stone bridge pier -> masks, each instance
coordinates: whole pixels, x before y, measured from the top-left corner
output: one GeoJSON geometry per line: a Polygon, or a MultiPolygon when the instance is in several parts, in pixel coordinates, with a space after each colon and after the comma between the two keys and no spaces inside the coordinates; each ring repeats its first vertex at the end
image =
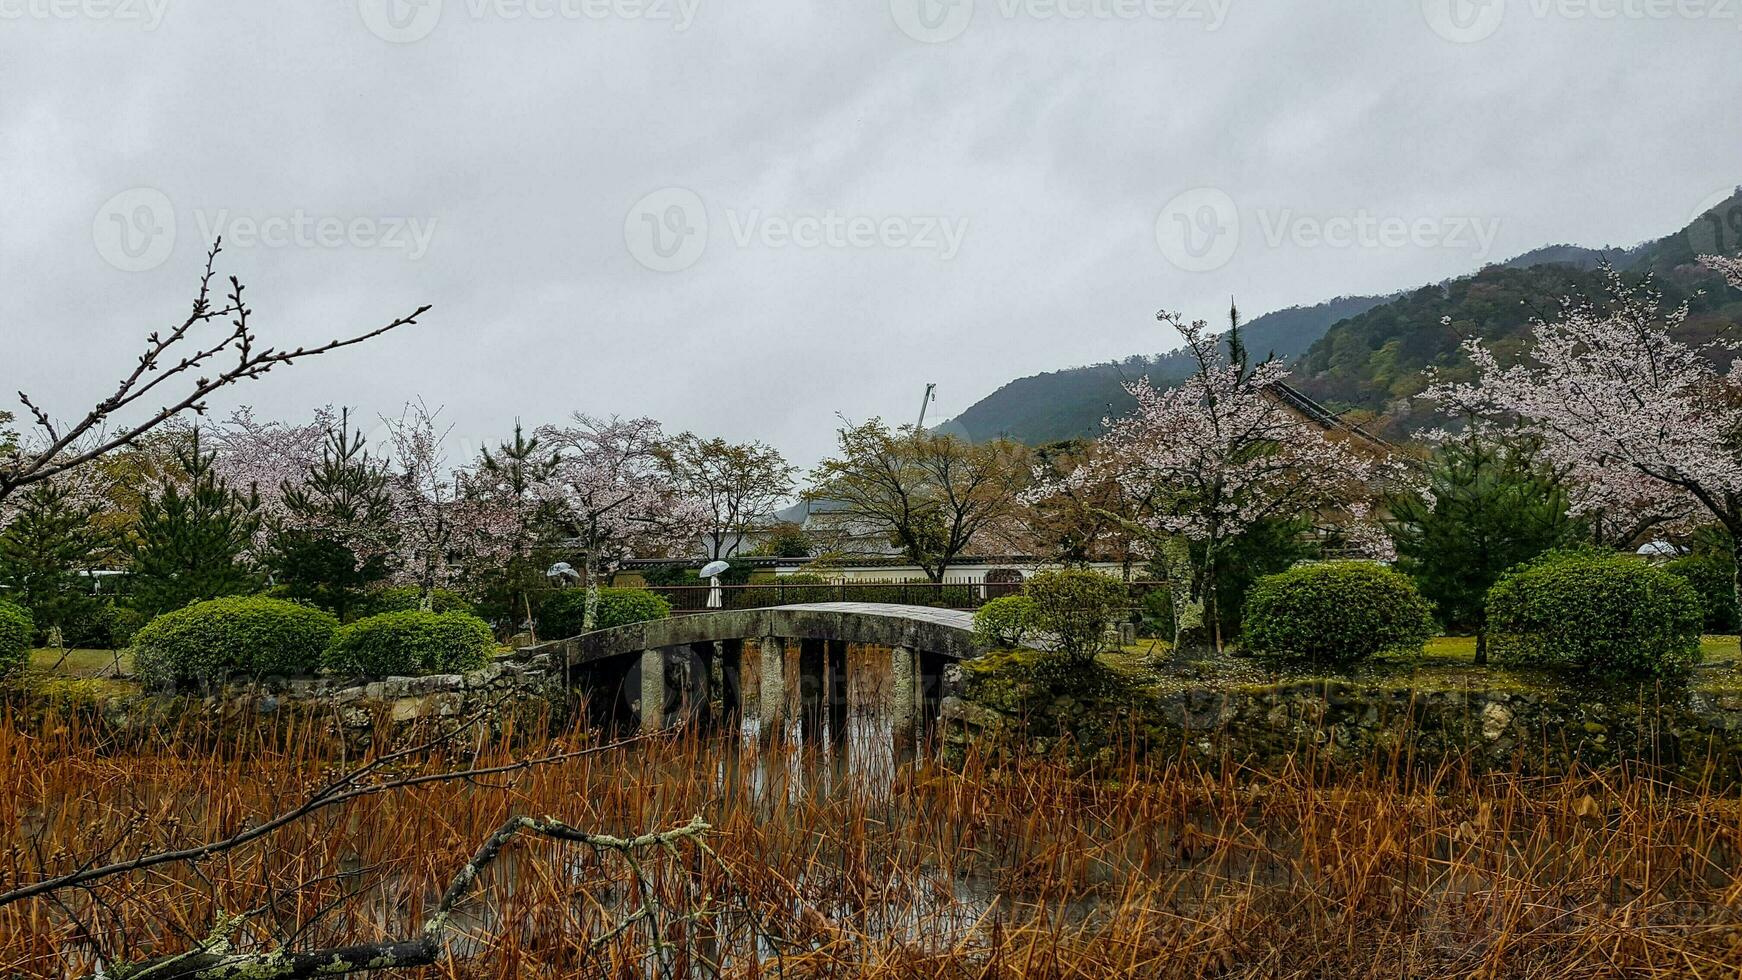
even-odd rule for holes
{"type": "Polygon", "coordinates": [[[727,610],[646,622],[590,633],[534,648],[566,664],[571,681],[622,685],[637,664],[638,690],[624,692],[636,704],[640,729],[653,732],[683,721],[717,721],[735,727],[743,712],[742,678],[746,640],[759,646],[758,721],[763,732],[784,733],[793,719],[806,731],[818,731],[826,721],[835,733],[843,730],[847,720],[848,644],[865,644],[890,649],[888,680],[883,705],[891,717],[898,746],[914,746],[926,722],[937,719],[944,664],[979,655],[968,613],[922,607],[867,603],[816,603],[747,610],[727,610]],[[717,700],[721,707],[719,719],[709,718],[709,706],[717,700]]]}

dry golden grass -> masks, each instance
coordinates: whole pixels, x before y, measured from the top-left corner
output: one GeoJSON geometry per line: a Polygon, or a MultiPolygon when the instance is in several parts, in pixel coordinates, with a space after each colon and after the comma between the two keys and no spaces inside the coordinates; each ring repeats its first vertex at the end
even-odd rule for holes
{"type": "MultiPolygon", "coordinates": [[[[1454,767],[1410,777],[1317,777],[1309,759],[1283,773],[1202,772],[1185,766],[1144,778],[1133,765],[1083,780],[1039,760],[994,770],[975,757],[955,772],[928,764],[891,771],[874,761],[849,767],[795,750],[687,736],[608,752],[503,780],[433,786],[374,797],[316,815],[261,843],[190,866],[162,866],[53,902],[37,898],[0,907],[0,975],[59,976],[91,971],[93,944],[164,954],[207,935],[219,913],[257,912],[236,935],[241,948],[302,929],[297,948],[414,934],[434,898],[482,839],[513,814],[557,816],[576,826],[619,834],[681,825],[698,813],[714,826],[707,854],[689,847],[651,856],[644,867],[656,899],[685,910],[705,895],[720,914],[674,924],[666,935],[672,976],[703,975],[700,956],[717,947],[727,976],[1018,977],[1734,977],[1742,967],[1742,879],[1736,871],[1742,827],[1736,799],[1620,774],[1572,774],[1546,781],[1471,776],[1454,767]]],[[[313,725],[240,740],[193,730],[162,732],[151,745],[113,747],[73,720],[26,732],[0,722],[0,889],[74,867],[100,843],[116,857],[229,834],[294,802],[335,767],[355,765],[313,725]]],[[[548,841],[515,843],[466,910],[453,956],[419,975],[434,977],[651,976],[647,934],[634,929],[589,948],[642,901],[621,864],[548,841]]],[[[508,759],[553,741],[523,732],[484,745],[475,740],[415,764],[422,771],[508,759]]]]}

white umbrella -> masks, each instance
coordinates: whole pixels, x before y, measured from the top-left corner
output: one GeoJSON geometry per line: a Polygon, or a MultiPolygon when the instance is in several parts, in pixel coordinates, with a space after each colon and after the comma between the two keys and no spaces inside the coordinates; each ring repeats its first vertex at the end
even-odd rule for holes
{"type": "Polygon", "coordinates": [[[712,609],[723,608],[723,598],[719,576],[729,570],[730,566],[727,561],[714,561],[701,568],[700,575],[709,579],[710,583],[710,590],[706,605],[712,609]]]}

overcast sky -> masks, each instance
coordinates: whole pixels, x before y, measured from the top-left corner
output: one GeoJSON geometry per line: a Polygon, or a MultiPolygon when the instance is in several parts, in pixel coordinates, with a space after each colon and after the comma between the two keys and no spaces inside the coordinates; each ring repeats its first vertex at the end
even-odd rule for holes
{"type": "Polygon", "coordinates": [[[226,235],[221,269],[247,282],[261,335],[282,346],[369,328],[427,302],[435,308],[419,326],[255,382],[235,399],[274,417],[306,418],[317,404],[349,404],[371,419],[418,395],[447,410],[455,453],[574,411],[655,416],[671,429],[769,441],[806,466],[830,447],[838,415],[911,421],[927,381],[940,384],[933,420],[951,416],[1016,376],[1176,346],[1151,319],[1161,306],[1214,319],[1233,293],[1248,313],[1437,281],[1546,243],[1625,244],[1671,232],[1742,180],[1742,0],[1375,0],[1310,4],[1262,0],[343,0],[0,0],[0,386],[29,390],[59,414],[84,410],[135,357],[143,335],[185,312],[208,237],[226,235]]]}

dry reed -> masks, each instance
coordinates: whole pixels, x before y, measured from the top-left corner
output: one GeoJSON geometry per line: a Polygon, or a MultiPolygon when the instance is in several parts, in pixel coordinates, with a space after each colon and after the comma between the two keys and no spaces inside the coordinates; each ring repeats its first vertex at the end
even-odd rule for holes
{"type": "MultiPolygon", "coordinates": [[[[772,976],[971,977],[1580,977],[1735,976],[1742,967],[1738,804],[1735,798],[1632,774],[1574,772],[1550,779],[1472,775],[1457,765],[1415,775],[1321,774],[1309,760],[1268,773],[1176,766],[1157,775],[1130,764],[1083,778],[1040,759],[994,767],[975,753],[953,770],[929,763],[898,767],[786,747],[688,735],[608,752],[501,780],[445,783],[363,799],[306,819],[262,842],[194,865],[167,865],[64,896],[0,906],[0,975],[59,976],[91,972],[98,948],[170,953],[208,935],[219,914],[253,913],[235,936],[239,947],[288,939],[300,948],[414,934],[426,909],[480,841],[511,815],[555,816],[575,826],[618,834],[680,826],[699,814],[713,826],[706,849],[671,849],[644,864],[654,894],[640,897],[623,866],[547,840],[516,843],[466,908],[448,958],[420,974],[433,977],[655,976],[647,930],[611,928],[649,899],[704,913],[668,921],[662,962],[672,975],[772,976]]],[[[336,769],[356,763],[315,720],[220,735],[188,723],[140,745],[117,747],[71,716],[30,730],[0,722],[0,889],[77,865],[101,846],[117,857],[224,835],[287,807],[336,769]]],[[[511,732],[454,745],[408,765],[425,772],[504,760],[586,736],[511,732]]]]}

